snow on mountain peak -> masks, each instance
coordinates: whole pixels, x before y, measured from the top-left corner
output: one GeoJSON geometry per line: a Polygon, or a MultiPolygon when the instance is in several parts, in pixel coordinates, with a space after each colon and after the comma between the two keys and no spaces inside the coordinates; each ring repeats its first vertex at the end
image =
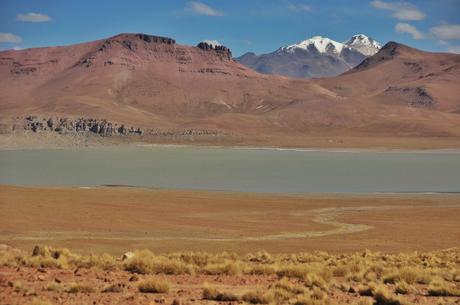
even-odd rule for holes
{"type": "Polygon", "coordinates": [[[348,40],[342,43],[333,40],[326,37],[318,36],[314,36],[308,39],[298,42],[298,43],[282,47],[277,51],[282,52],[287,52],[292,53],[298,50],[310,51],[315,50],[319,53],[324,54],[340,54],[343,49],[353,49],[361,53],[366,56],[370,56],[375,54],[380,50],[381,46],[378,42],[371,38],[363,34],[358,34],[353,36],[348,40]]]}
{"type": "Polygon", "coordinates": [[[320,53],[340,53],[344,46],[343,44],[322,36],[315,36],[300,42],[296,44],[286,46],[281,48],[281,50],[290,52],[294,52],[296,49],[309,50],[313,47],[320,53]]]}
{"type": "Polygon", "coordinates": [[[343,43],[345,45],[352,48],[356,49],[362,53],[367,56],[373,55],[378,52],[381,48],[381,46],[378,42],[371,38],[363,34],[359,34],[352,36],[350,39],[343,43]]]}

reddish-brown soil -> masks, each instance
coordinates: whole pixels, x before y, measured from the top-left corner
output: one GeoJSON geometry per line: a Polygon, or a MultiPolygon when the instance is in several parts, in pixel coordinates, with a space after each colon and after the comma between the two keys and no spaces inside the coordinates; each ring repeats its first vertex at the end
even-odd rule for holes
{"type": "Polygon", "coordinates": [[[315,195],[297,196],[210,192],[175,191],[135,188],[31,188],[0,186],[0,242],[28,250],[38,243],[67,248],[80,252],[106,252],[120,254],[127,250],[148,248],[158,252],[185,251],[208,251],[212,252],[231,251],[242,253],[264,250],[272,252],[299,252],[313,250],[324,250],[335,253],[340,252],[360,251],[364,249],[392,252],[422,250],[437,250],[457,246],[460,234],[460,195],[315,195]]]}
{"type": "MultiPolygon", "coordinates": [[[[68,305],[73,304],[124,304],[128,305],[149,304],[171,304],[175,301],[181,304],[217,304],[213,300],[203,300],[202,295],[204,282],[211,284],[223,291],[240,294],[250,290],[267,288],[271,284],[277,280],[276,276],[251,275],[237,276],[218,275],[214,276],[204,275],[179,275],[175,276],[159,275],[155,277],[173,284],[169,293],[154,294],[150,293],[140,293],[137,287],[138,281],[130,281],[132,273],[121,271],[105,271],[94,269],[80,270],[75,274],[73,270],[66,270],[46,269],[41,272],[34,268],[23,267],[16,269],[0,267],[0,304],[32,304],[33,300],[37,298],[56,304],[68,305]],[[94,288],[96,292],[86,293],[73,293],[50,291],[46,291],[46,287],[51,283],[56,283],[58,280],[62,288],[71,283],[82,283],[94,288]],[[123,286],[122,291],[117,293],[102,293],[103,289],[113,284],[123,286]],[[24,290],[17,292],[12,285],[20,281],[24,290]]],[[[338,304],[350,304],[354,301],[371,297],[362,297],[357,293],[345,293],[335,288],[329,295],[330,299],[338,304]]],[[[416,295],[405,296],[411,304],[437,304],[440,298],[416,295]]],[[[452,304],[459,304],[455,297],[444,298],[452,304]]],[[[220,304],[237,304],[241,302],[223,302],[220,304]]],[[[147,276],[140,275],[136,276],[141,280],[147,276]]]]}

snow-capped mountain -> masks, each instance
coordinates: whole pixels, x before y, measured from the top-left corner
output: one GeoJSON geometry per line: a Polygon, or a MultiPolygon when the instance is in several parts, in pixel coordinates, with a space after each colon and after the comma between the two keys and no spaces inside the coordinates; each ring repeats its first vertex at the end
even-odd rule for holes
{"type": "Polygon", "coordinates": [[[344,44],[335,41],[321,36],[315,36],[311,38],[300,42],[299,43],[282,47],[277,51],[282,52],[295,52],[296,50],[315,51],[322,53],[327,53],[340,54],[340,53],[344,47],[344,44]]]}
{"type": "Polygon", "coordinates": [[[381,49],[381,45],[376,41],[373,39],[362,34],[358,34],[353,36],[348,40],[342,43],[347,46],[355,49],[359,51],[363,54],[367,56],[371,56],[375,54],[381,49]]]}
{"type": "Polygon", "coordinates": [[[273,52],[268,54],[263,54],[258,56],[253,53],[247,53],[238,58],[237,61],[259,72],[269,74],[279,74],[287,76],[304,78],[336,76],[356,66],[369,56],[374,55],[381,48],[379,43],[372,39],[362,34],[358,34],[343,43],[338,42],[328,38],[320,36],[315,36],[291,45],[284,46],[273,52]]]}

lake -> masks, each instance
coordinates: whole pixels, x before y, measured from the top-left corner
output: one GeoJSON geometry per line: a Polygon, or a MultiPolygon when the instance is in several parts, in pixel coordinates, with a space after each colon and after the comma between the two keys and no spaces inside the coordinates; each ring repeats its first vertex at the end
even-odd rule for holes
{"type": "Polygon", "coordinates": [[[305,151],[291,150],[212,148],[162,146],[140,147],[129,146],[125,147],[60,149],[20,150],[0,150],[0,184],[43,186],[79,186],[124,185],[162,188],[287,193],[316,193],[429,192],[460,192],[460,152],[425,151],[413,152],[335,151],[305,151]]]}

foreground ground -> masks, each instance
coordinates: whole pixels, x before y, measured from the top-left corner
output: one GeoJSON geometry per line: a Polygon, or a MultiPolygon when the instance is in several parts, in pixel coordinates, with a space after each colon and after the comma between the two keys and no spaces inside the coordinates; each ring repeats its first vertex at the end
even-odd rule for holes
{"type": "Polygon", "coordinates": [[[163,190],[121,187],[81,188],[43,188],[0,186],[0,244],[0,300],[0,304],[30,304],[34,305],[75,304],[213,304],[293,304],[297,305],[350,304],[361,305],[460,304],[460,251],[458,245],[460,234],[460,196],[456,194],[384,195],[316,195],[297,196],[163,190]]]}
{"type": "Polygon", "coordinates": [[[225,304],[293,304],[297,305],[346,304],[367,305],[460,304],[460,248],[434,252],[391,255],[367,251],[352,254],[331,255],[324,252],[272,255],[265,251],[241,256],[227,253],[217,254],[184,252],[165,255],[156,255],[147,250],[127,253],[121,258],[108,255],[77,255],[65,249],[52,249],[45,246],[36,246],[30,254],[4,245],[0,245],[0,304],[29,304],[36,305],[69,304],[213,304],[217,302],[225,304]]]}

